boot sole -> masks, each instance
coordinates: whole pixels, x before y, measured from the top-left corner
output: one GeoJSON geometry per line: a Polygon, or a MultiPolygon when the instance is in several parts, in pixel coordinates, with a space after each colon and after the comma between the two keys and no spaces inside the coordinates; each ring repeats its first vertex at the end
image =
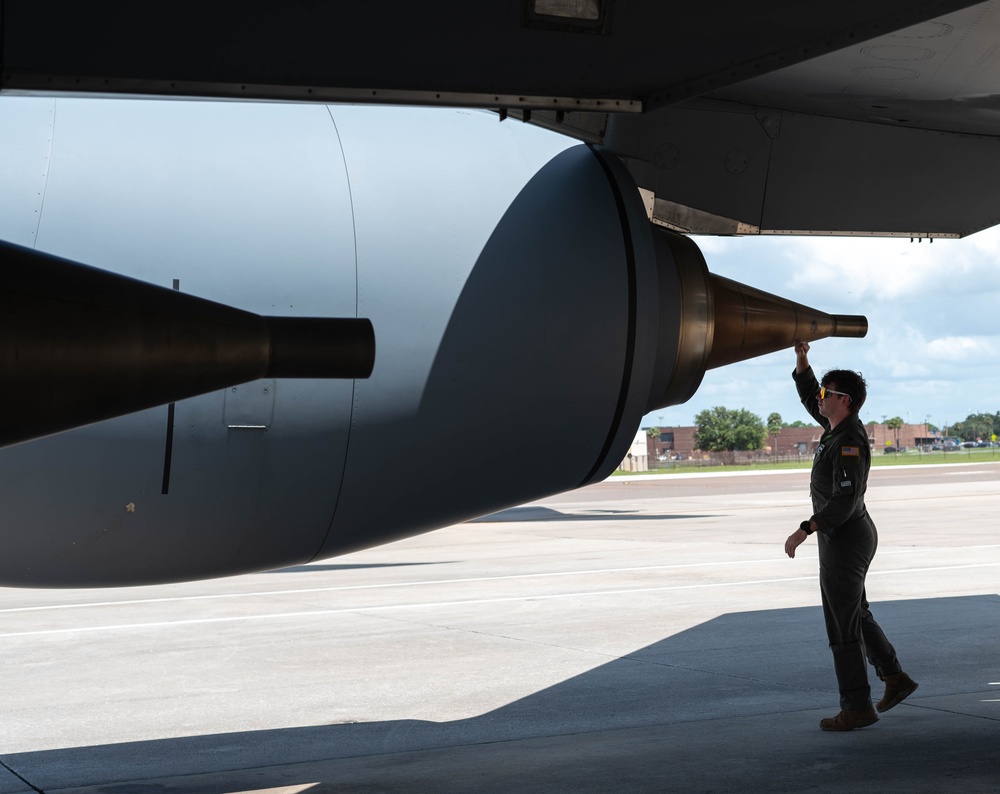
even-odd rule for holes
{"type": "Polygon", "coordinates": [[[860,728],[867,727],[874,724],[880,720],[875,715],[872,719],[856,722],[848,726],[844,726],[831,720],[832,724],[824,725],[825,720],[821,721],[820,726],[821,730],[832,732],[844,732],[860,728]]]}
{"type": "Polygon", "coordinates": [[[879,713],[883,713],[893,708],[914,692],[915,692],[919,685],[915,682],[913,686],[904,691],[900,692],[896,696],[891,702],[884,706],[880,704],[876,704],[876,708],[879,713]]]}

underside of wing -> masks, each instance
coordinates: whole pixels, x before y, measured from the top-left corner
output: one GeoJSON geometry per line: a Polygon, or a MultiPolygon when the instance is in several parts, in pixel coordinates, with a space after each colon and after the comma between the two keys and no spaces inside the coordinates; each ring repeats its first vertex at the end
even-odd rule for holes
{"type": "Polygon", "coordinates": [[[766,4],[719,0],[685,5],[648,0],[499,0],[493,2],[276,4],[255,0],[234,7],[180,1],[154,22],[108,5],[96,7],[58,1],[5,0],[2,18],[2,92],[127,94],[488,107],[605,147],[623,158],[643,192],[651,220],[675,230],[707,234],[847,234],[957,237],[994,225],[1000,218],[998,140],[1000,129],[1000,8],[992,2],[971,5],[965,0],[845,0],[834,8],[806,0],[766,4]]]}

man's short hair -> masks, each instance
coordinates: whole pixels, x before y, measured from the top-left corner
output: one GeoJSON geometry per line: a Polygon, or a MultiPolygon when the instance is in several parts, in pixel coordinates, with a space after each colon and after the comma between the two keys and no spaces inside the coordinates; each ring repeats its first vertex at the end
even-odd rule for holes
{"type": "Polygon", "coordinates": [[[849,370],[829,370],[823,376],[821,385],[828,388],[831,384],[835,384],[837,390],[847,394],[851,397],[849,409],[851,413],[857,415],[867,396],[867,384],[861,373],[849,370]]]}

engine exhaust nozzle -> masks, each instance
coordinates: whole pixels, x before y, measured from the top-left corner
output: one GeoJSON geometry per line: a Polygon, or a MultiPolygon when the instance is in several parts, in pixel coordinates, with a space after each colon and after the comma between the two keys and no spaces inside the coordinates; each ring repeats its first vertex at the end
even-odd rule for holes
{"type": "Polygon", "coordinates": [[[864,337],[869,329],[864,316],[829,314],[708,272],[703,256],[693,240],[677,233],[656,229],[654,235],[659,283],[659,306],[660,316],[657,358],[647,411],[684,403],[695,393],[706,371],[791,347],[797,339],[809,342],[828,337],[864,337]]]}
{"type": "Polygon", "coordinates": [[[367,378],[374,366],[375,338],[370,320],[353,318],[266,317],[10,244],[0,242],[0,262],[5,276],[0,286],[0,447],[13,444],[262,378],[367,378]]]}
{"type": "Polygon", "coordinates": [[[863,337],[867,334],[868,324],[866,317],[853,315],[831,315],[717,275],[709,274],[714,323],[713,338],[706,368],[711,369],[792,347],[796,339],[809,342],[829,337],[863,337]]]}

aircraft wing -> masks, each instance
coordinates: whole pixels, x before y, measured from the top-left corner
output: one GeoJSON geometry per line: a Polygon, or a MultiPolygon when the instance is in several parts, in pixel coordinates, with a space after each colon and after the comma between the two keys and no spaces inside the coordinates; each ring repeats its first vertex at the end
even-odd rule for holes
{"type": "Polygon", "coordinates": [[[131,3],[106,3],[96,7],[57,0],[5,0],[3,88],[81,91],[247,96],[308,100],[384,102],[613,111],[649,111],[723,89],[896,31],[967,7],[967,0],[845,0],[832,10],[809,0],[773,4],[720,1],[680,4],[646,0],[495,0],[473,3],[455,0],[426,4],[389,0],[376,3],[203,3],[181,0],[157,18],[136,14],[131,3]]]}
{"type": "Polygon", "coordinates": [[[962,236],[998,222],[1000,205],[994,196],[1000,163],[993,155],[1000,123],[998,48],[1000,11],[995,3],[852,0],[831,8],[814,2],[750,3],[727,0],[681,4],[647,0],[497,0],[490,2],[271,3],[207,4],[183,0],[158,17],[135,13],[135,5],[6,0],[2,8],[2,91],[7,92],[73,92],[477,106],[524,118],[606,147],[622,156],[645,196],[652,220],[675,230],[709,234],[799,233],[929,236],[962,236]]]}

